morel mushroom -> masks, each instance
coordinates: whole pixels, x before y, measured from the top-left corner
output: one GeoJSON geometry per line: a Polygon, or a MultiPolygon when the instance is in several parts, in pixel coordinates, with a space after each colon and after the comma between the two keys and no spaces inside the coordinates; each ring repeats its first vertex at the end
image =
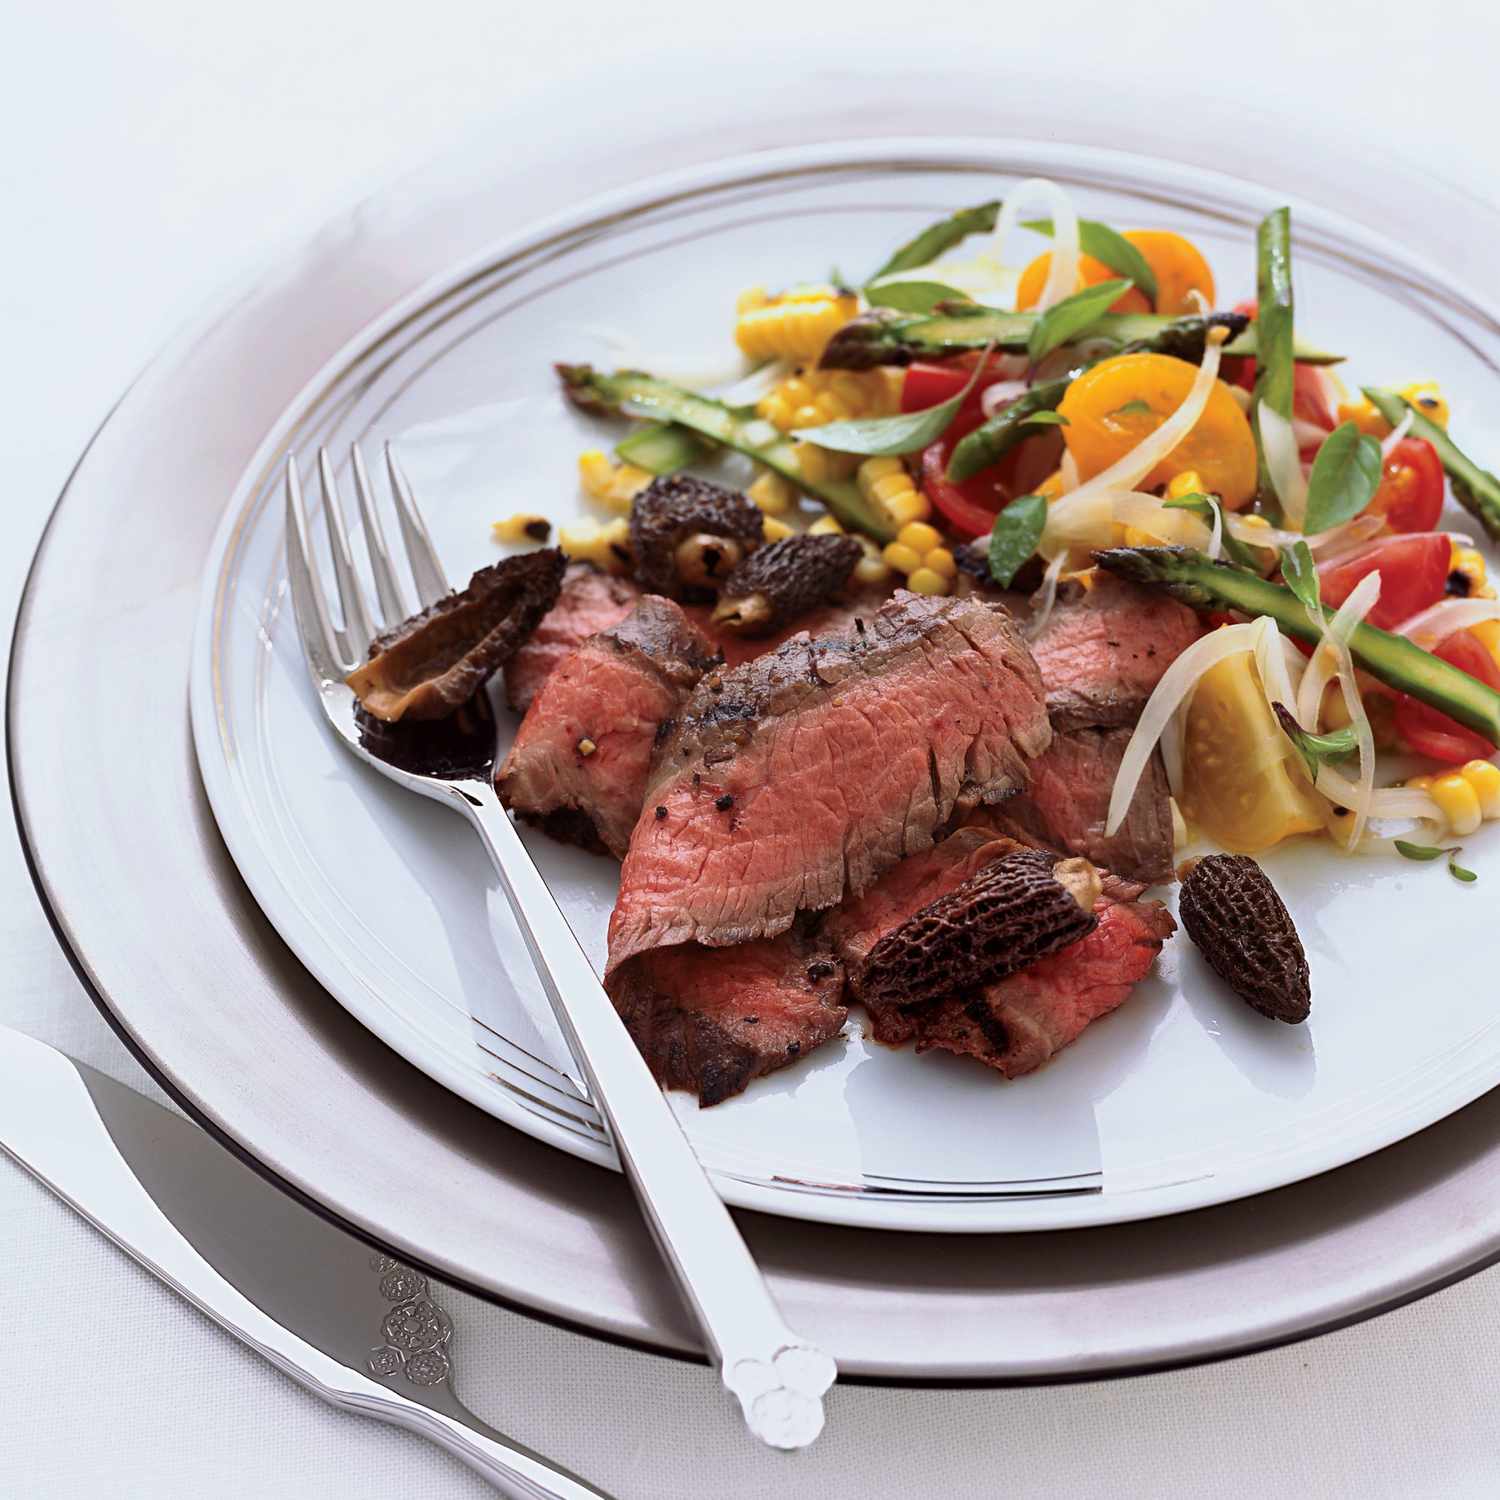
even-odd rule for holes
{"type": "Polygon", "coordinates": [[[1083,938],[1098,924],[1091,908],[1099,890],[1097,876],[1085,860],[1061,861],[1047,851],[1024,849],[997,858],[954,889],[925,906],[876,942],[850,983],[854,991],[866,1004],[916,1007],[995,982],[1083,938]]]}
{"type": "Polygon", "coordinates": [[[714,599],[718,586],[763,541],[763,514],[745,495],[691,476],[673,475],[655,478],[633,501],[629,533],[637,580],[646,591],[687,602],[706,602],[714,599]]]}
{"type": "Polygon", "coordinates": [[[1310,1013],[1310,976],[1304,949],[1285,905],[1256,861],[1244,855],[1210,855],[1196,861],[1183,879],[1178,906],[1184,927],[1211,967],[1248,1004],[1263,1015],[1292,1025],[1305,1021],[1310,1013]]]}
{"type": "Polygon", "coordinates": [[[770,633],[825,602],[846,584],[852,571],[864,554],[854,537],[839,535],[801,535],[785,538],[760,549],[735,568],[722,585],[712,621],[733,634],[751,637],[770,633]]]}
{"type": "Polygon", "coordinates": [[[367,713],[385,722],[441,719],[455,712],[517,651],[557,599],[566,561],[559,550],[547,549],[510,558],[474,573],[466,589],[450,594],[372,642],[369,661],[345,679],[367,713]]]}

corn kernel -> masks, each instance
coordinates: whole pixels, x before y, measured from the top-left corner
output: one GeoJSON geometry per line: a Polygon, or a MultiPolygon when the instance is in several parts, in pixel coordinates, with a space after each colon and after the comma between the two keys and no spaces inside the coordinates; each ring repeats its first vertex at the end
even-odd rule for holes
{"type": "Polygon", "coordinates": [[[907,587],[914,592],[926,595],[947,595],[950,591],[950,581],[928,567],[920,567],[911,573],[907,580],[907,587]]]}
{"type": "Polygon", "coordinates": [[[1470,630],[1490,653],[1496,664],[1500,667],[1500,620],[1486,620],[1470,626],[1470,630]]]}
{"type": "Polygon", "coordinates": [[[596,549],[600,546],[602,529],[598,521],[592,518],[583,517],[559,527],[558,544],[565,555],[572,556],[590,549],[596,549]]]}
{"type": "Polygon", "coordinates": [[[579,456],[579,474],[582,487],[590,497],[603,503],[619,514],[628,514],[634,497],[651,482],[653,476],[647,471],[629,463],[615,464],[601,450],[589,450],[579,456]]]}
{"type": "Polygon", "coordinates": [[[813,485],[833,480],[846,479],[858,466],[858,456],[835,452],[806,441],[797,441],[794,446],[799,474],[813,485]]]}
{"type": "Polygon", "coordinates": [[[925,521],[931,514],[931,506],[926,496],[920,491],[914,488],[907,493],[899,496],[888,502],[885,507],[892,522],[899,527],[914,521],[925,521]]]}
{"type": "Polygon", "coordinates": [[[1408,789],[1424,791],[1429,791],[1434,778],[1429,774],[1422,774],[1407,778],[1403,785],[1408,789]]]}
{"type": "Polygon", "coordinates": [[[1179,499],[1191,494],[1207,492],[1199,472],[1195,469],[1183,470],[1172,478],[1167,487],[1167,499],[1179,499]]]}
{"type": "Polygon", "coordinates": [[[578,463],[580,482],[585,492],[596,499],[604,499],[607,495],[614,477],[615,466],[602,450],[587,450],[579,456],[578,463]]]}
{"type": "Polygon", "coordinates": [[[1360,432],[1382,439],[1390,434],[1392,426],[1369,400],[1362,399],[1356,403],[1342,402],[1337,406],[1337,420],[1340,425],[1351,420],[1360,432]]]}
{"type": "Polygon", "coordinates": [[[597,744],[593,739],[584,737],[577,742],[576,749],[578,754],[585,758],[592,755],[597,749],[597,744]]]}
{"type": "Polygon", "coordinates": [[[893,578],[893,570],[877,555],[873,557],[864,557],[856,564],[852,576],[859,584],[872,587],[886,586],[893,578]]]}
{"type": "Polygon", "coordinates": [[[551,535],[551,523],[544,517],[534,513],[519,512],[492,524],[492,534],[495,541],[513,545],[529,542],[546,543],[551,535]]]}
{"type": "Polygon", "coordinates": [[[1500,770],[1492,762],[1476,759],[1468,761],[1462,768],[1462,774],[1475,793],[1479,801],[1482,815],[1486,820],[1500,818],[1500,770]]]}
{"type": "Polygon", "coordinates": [[[829,514],[824,514],[816,519],[808,528],[808,534],[813,535],[842,534],[845,529],[836,516],[829,514]]]}
{"type": "Polygon", "coordinates": [[[736,313],[743,313],[767,305],[770,299],[763,285],[756,285],[740,293],[736,301],[736,313]]]}
{"type": "Polygon", "coordinates": [[[1467,597],[1477,596],[1486,584],[1486,565],[1482,554],[1473,548],[1466,547],[1454,543],[1450,563],[1450,575],[1457,574],[1465,581],[1459,586],[1467,597]]]}
{"type": "Polygon", "coordinates": [[[775,517],[767,515],[763,520],[763,538],[768,543],[778,541],[794,534],[794,529],[783,521],[775,517]]]}
{"type": "Polygon", "coordinates": [[[752,483],[747,494],[763,513],[770,515],[780,515],[786,512],[792,504],[796,493],[789,481],[774,472],[764,472],[752,483]]]}
{"type": "Polygon", "coordinates": [[[922,567],[922,555],[912,548],[898,541],[889,544],[883,549],[882,556],[884,561],[899,573],[910,575],[922,567]]]}
{"type": "Polygon", "coordinates": [[[1426,417],[1440,427],[1447,429],[1450,413],[1449,406],[1436,382],[1427,381],[1411,384],[1401,389],[1398,394],[1411,403],[1426,417]]]}
{"type": "Polygon", "coordinates": [[[896,539],[900,543],[910,548],[919,554],[924,554],[941,545],[942,537],[936,528],[924,522],[913,522],[902,527],[896,539]]]}
{"type": "Polygon", "coordinates": [[[1452,833],[1458,836],[1466,836],[1477,830],[1482,820],[1482,815],[1478,795],[1461,772],[1451,772],[1436,776],[1427,790],[1442,812],[1452,833]]]}
{"type": "Polygon", "coordinates": [[[923,557],[923,566],[950,580],[956,579],[958,571],[955,556],[947,547],[936,547],[929,550],[923,557]]]}

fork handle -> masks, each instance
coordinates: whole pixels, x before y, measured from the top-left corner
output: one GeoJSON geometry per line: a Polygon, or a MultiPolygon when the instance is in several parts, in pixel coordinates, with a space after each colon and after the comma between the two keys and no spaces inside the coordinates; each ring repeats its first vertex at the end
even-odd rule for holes
{"type": "Polygon", "coordinates": [[[837,1375],[833,1359],[789,1330],[739,1232],[511,820],[490,786],[463,792],[463,805],[488,849],[556,1018],[578,1061],[656,1241],[704,1335],[727,1388],[738,1398],[750,1430],[773,1447],[800,1448],[814,1440],[823,1425],[822,1397],[837,1375]]]}

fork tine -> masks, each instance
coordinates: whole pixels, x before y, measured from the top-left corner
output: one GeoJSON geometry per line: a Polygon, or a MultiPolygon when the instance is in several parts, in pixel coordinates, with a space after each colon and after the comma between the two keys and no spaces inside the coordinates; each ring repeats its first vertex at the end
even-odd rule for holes
{"type": "Polygon", "coordinates": [[[418,595],[423,607],[428,607],[450,591],[438,556],[417,505],[410,485],[396,458],[391,444],[387,442],[384,449],[388,473],[418,595]]]}
{"type": "Polygon", "coordinates": [[[288,455],[285,482],[287,564],[294,611],[306,656],[316,676],[328,681],[339,680],[352,670],[354,662],[343,663],[321,585],[311,565],[305,511],[295,458],[288,455]]]}
{"type": "Polygon", "coordinates": [[[342,631],[336,633],[344,647],[344,659],[360,660],[365,656],[374,633],[364,590],[354,566],[338,486],[326,448],[319,446],[318,464],[326,527],[328,533],[344,625],[342,631]]]}
{"type": "Polygon", "coordinates": [[[405,590],[393,567],[362,452],[357,443],[351,443],[350,454],[355,487],[369,556],[381,610],[386,628],[395,627],[414,612],[407,602],[405,590]]]}

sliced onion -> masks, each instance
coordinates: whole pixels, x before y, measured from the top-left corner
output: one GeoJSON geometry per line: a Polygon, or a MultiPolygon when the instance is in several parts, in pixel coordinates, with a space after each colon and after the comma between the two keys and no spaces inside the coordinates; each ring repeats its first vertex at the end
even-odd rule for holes
{"type": "MultiPolygon", "coordinates": [[[[1443,821],[1441,811],[1428,793],[1416,788],[1392,787],[1375,790],[1369,798],[1368,807],[1370,817],[1384,820],[1407,819],[1443,821]]],[[[1361,796],[1360,787],[1337,770],[1325,764],[1320,766],[1316,789],[1331,802],[1352,811],[1358,808],[1361,796]]]]}
{"type": "Polygon", "coordinates": [[[1010,404],[1028,390],[1027,381],[1020,379],[1000,380],[986,388],[981,395],[980,402],[982,412],[987,419],[995,416],[997,412],[1010,404]]]}
{"type": "Polygon", "coordinates": [[[1213,514],[1213,521],[1207,549],[1207,555],[1211,561],[1218,561],[1222,554],[1224,529],[1223,510],[1221,505],[1215,505],[1211,507],[1213,514]]]}
{"type": "Polygon", "coordinates": [[[1273,487],[1285,513],[1295,526],[1300,527],[1305,515],[1307,494],[1307,480],[1302,470],[1298,444],[1291,422],[1261,401],[1257,409],[1260,436],[1268,473],[1273,487]]]}
{"type": "Polygon", "coordinates": [[[1061,478],[1062,493],[1067,494],[1079,488],[1080,478],[1077,463],[1072,451],[1065,449],[1060,464],[1059,471],[1061,478]]]}
{"type": "Polygon", "coordinates": [[[1020,223],[1021,204],[1028,198],[1045,198],[1049,207],[1053,230],[1051,255],[1048,278],[1036,307],[1039,312],[1075,293],[1080,257],[1080,240],[1077,214],[1067,193],[1053,180],[1037,177],[1022,180],[1006,194],[996,227],[993,243],[995,257],[1004,261],[1004,249],[1007,238],[1020,223]]]}
{"type": "Polygon", "coordinates": [[[1300,450],[1309,447],[1318,447],[1329,435],[1329,431],[1318,424],[1294,416],[1292,420],[1292,429],[1300,450]]]}
{"type": "Polygon", "coordinates": [[[1489,620],[1500,619],[1500,600],[1451,598],[1440,601],[1415,615],[1395,628],[1394,633],[1413,639],[1428,637],[1437,641],[1456,631],[1489,620]]]}
{"type": "Polygon", "coordinates": [[[1396,446],[1404,439],[1412,424],[1414,413],[1409,407],[1391,433],[1380,443],[1382,464],[1389,459],[1396,446]]]}
{"type": "Polygon", "coordinates": [[[1035,607],[1033,615],[1026,627],[1025,633],[1029,639],[1037,639],[1044,629],[1054,608],[1059,581],[1067,558],[1067,553],[1065,549],[1051,560],[1044,574],[1043,580],[1033,601],[1035,607]]]}
{"type": "Polygon", "coordinates": [[[1305,664],[1304,659],[1282,636],[1274,619],[1267,616],[1261,618],[1263,628],[1256,640],[1256,664],[1265,696],[1269,704],[1279,703],[1293,711],[1296,700],[1296,693],[1292,680],[1292,671],[1301,672],[1305,664]]]}
{"type": "Polygon", "coordinates": [[[1377,570],[1362,579],[1326,626],[1325,642],[1332,643],[1338,654],[1338,678],[1350,723],[1355,730],[1359,761],[1359,800],[1352,810],[1355,817],[1347,841],[1351,847],[1359,843],[1370,815],[1374,789],[1375,749],[1372,729],[1360,695],[1348,642],[1354,631],[1379,599],[1381,574],[1377,570]]]}
{"type": "Polygon", "coordinates": [[[1338,527],[1307,537],[1297,532],[1251,522],[1249,518],[1231,512],[1226,515],[1226,527],[1230,535],[1250,545],[1279,548],[1304,540],[1314,553],[1325,554],[1321,560],[1357,547],[1384,528],[1384,518],[1372,515],[1360,515],[1338,527]]]}
{"type": "Polygon", "coordinates": [[[1338,662],[1336,649],[1320,643],[1303,673],[1294,709],[1299,725],[1305,730],[1316,732],[1322,703],[1327,685],[1336,673],[1338,662]]]}
{"type": "Polygon", "coordinates": [[[1200,517],[1186,510],[1168,508],[1156,497],[1134,491],[1115,493],[1111,498],[1111,508],[1116,522],[1144,531],[1163,541],[1203,550],[1211,545],[1212,535],[1209,528],[1200,517]]]}
{"type": "Polygon", "coordinates": [[[1365,544],[1385,528],[1385,519],[1382,515],[1363,514],[1341,525],[1307,539],[1310,550],[1316,554],[1320,563],[1333,562],[1361,549],[1365,544]]]}
{"type": "Polygon", "coordinates": [[[1256,632],[1255,624],[1230,625],[1203,636],[1179,655],[1165,672],[1147,702],[1125,751],[1113,786],[1106,823],[1106,836],[1113,836],[1125,818],[1153,750],[1166,731],[1172,718],[1205,673],[1227,658],[1255,648],[1256,632]]]}

